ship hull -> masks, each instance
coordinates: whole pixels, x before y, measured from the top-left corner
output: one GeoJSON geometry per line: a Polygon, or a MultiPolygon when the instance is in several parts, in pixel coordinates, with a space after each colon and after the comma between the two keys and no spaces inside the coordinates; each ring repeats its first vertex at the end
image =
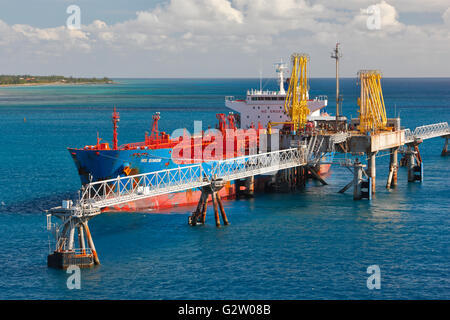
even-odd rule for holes
{"type": "Polygon", "coordinates": [[[77,168],[82,185],[89,183],[91,181],[97,181],[138,174],[159,171],[178,167],[178,165],[171,160],[171,149],[156,149],[152,150],[148,149],[120,150],[90,150],[69,148],[68,149],[77,168]]]}
{"type": "MultiPolygon", "coordinates": [[[[95,150],[77,149],[69,148],[68,150],[72,157],[79,173],[81,184],[84,185],[90,182],[112,179],[126,176],[152,172],[180,167],[186,165],[190,165],[193,163],[183,164],[179,164],[172,160],[171,156],[173,150],[168,148],[162,149],[148,149],[144,148],[129,150],[95,150]]],[[[164,210],[178,207],[189,206],[194,206],[198,203],[201,193],[199,189],[189,189],[191,190],[177,192],[148,198],[126,203],[112,207],[104,208],[103,211],[145,211],[164,210]]],[[[221,199],[231,199],[236,198],[237,191],[235,181],[228,182],[220,192],[221,199]]],[[[268,175],[255,176],[254,192],[261,192],[265,190],[268,183],[272,180],[272,176],[268,175]]],[[[208,172],[216,161],[201,162],[204,171],[208,172]]],[[[324,175],[328,173],[330,166],[328,163],[320,166],[320,174],[324,175]]]]}
{"type": "MultiPolygon", "coordinates": [[[[102,211],[111,212],[121,211],[128,212],[157,211],[172,209],[180,207],[194,206],[197,205],[201,195],[201,191],[198,189],[191,189],[186,191],[178,192],[152,197],[136,201],[130,202],[115,206],[106,208],[102,211]]],[[[226,200],[235,198],[236,196],[235,184],[228,183],[219,193],[222,199],[226,200]]]]}

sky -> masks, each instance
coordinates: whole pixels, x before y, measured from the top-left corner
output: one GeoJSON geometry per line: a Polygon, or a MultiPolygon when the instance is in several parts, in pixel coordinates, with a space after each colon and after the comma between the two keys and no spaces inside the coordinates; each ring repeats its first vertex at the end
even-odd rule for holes
{"type": "Polygon", "coordinates": [[[342,77],[354,77],[360,69],[380,69],[385,77],[450,77],[450,2],[446,0],[310,0],[52,0],[0,0],[0,74],[18,74],[126,77],[258,77],[261,71],[264,77],[274,77],[273,63],[283,60],[288,62],[291,52],[302,52],[310,54],[310,77],[335,77],[334,60],[329,57],[337,41],[343,50],[340,67],[342,77]],[[71,4],[80,8],[80,26],[73,28],[72,12],[66,13],[71,4]]]}

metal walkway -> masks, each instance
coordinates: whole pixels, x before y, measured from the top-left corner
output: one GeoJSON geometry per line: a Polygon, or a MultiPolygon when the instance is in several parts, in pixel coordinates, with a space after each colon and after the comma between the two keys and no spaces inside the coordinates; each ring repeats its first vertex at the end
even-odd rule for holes
{"type": "Polygon", "coordinates": [[[405,129],[405,143],[409,143],[413,142],[417,140],[423,140],[437,137],[450,135],[450,130],[449,126],[447,122],[439,123],[421,126],[416,128],[412,133],[410,129],[405,129]]]}
{"type": "MultiPolygon", "coordinates": [[[[208,185],[215,179],[221,179],[225,181],[230,181],[273,172],[284,169],[307,165],[321,159],[322,155],[318,151],[322,149],[323,140],[316,137],[311,138],[309,143],[296,148],[286,149],[265,153],[239,157],[215,162],[209,166],[205,163],[141,174],[89,183],[81,189],[80,203],[82,207],[99,209],[156,196],[198,188],[208,185]]],[[[422,140],[442,136],[450,135],[450,129],[447,122],[434,124],[417,127],[413,132],[409,129],[405,129],[405,142],[410,143],[420,139],[422,140]]],[[[329,142],[333,144],[348,139],[348,134],[336,134],[329,142]]]]}
{"type": "Polygon", "coordinates": [[[306,165],[308,152],[306,148],[294,148],[253,155],[234,158],[216,162],[206,171],[201,164],[124,177],[89,183],[82,190],[80,202],[83,206],[97,208],[99,209],[155,196],[197,188],[211,184],[212,179],[221,179],[229,181],[246,178],[251,176],[273,172],[284,169],[306,165]]]}

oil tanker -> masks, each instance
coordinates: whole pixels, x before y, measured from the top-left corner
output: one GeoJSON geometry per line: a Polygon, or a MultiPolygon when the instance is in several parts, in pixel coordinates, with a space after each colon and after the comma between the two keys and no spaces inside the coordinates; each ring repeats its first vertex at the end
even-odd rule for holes
{"type": "MultiPolygon", "coordinates": [[[[108,142],[103,142],[97,137],[96,145],[87,145],[82,148],[68,148],[79,174],[82,186],[91,182],[175,168],[181,166],[201,163],[205,167],[209,167],[218,161],[228,158],[252,154],[260,152],[259,138],[268,122],[283,120],[286,115],[282,112],[286,95],[283,76],[286,66],[278,62],[277,67],[279,91],[247,90],[246,100],[237,100],[229,96],[225,98],[225,105],[237,113],[231,112],[227,115],[220,113],[216,115],[218,123],[214,132],[210,130],[192,135],[186,132],[179,136],[173,137],[158,128],[159,112],[152,116],[153,122],[152,131],[150,135],[146,133],[143,141],[118,145],[117,130],[120,119],[115,107],[112,115],[113,129],[113,136],[112,147],[108,142]]],[[[163,209],[196,204],[202,191],[193,189],[140,200],[105,209],[107,211],[134,211],[163,209]]],[[[324,95],[307,101],[311,112],[308,118],[309,122],[328,117],[325,111],[327,100],[324,95]]],[[[241,187],[239,183],[233,181],[227,183],[220,193],[221,198],[226,199],[234,198],[241,187]]],[[[272,180],[272,175],[255,176],[253,189],[256,191],[264,189],[268,182],[272,180]]],[[[321,166],[321,174],[328,170],[329,166],[321,166]]]]}

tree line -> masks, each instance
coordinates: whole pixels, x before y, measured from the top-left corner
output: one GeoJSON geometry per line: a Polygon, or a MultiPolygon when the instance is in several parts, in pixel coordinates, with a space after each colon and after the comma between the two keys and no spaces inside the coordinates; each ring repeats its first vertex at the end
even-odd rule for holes
{"type": "Polygon", "coordinates": [[[87,78],[67,77],[54,75],[48,76],[19,75],[0,75],[0,85],[17,84],[40,83],[55,83],[59,82],[64,83],[112,83],[112,80],[106,77],[102,78],[87,78]]]}

